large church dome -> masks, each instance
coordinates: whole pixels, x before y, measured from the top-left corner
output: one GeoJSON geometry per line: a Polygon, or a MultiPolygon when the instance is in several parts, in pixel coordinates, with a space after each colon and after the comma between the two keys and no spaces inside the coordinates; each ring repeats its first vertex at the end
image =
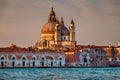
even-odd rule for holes
{"type": "Polygon", "coordinates": [[[54,30],[55,32],[54,28],[56,23],[56,18],[55,13],[53,9],[53,7],[50,12],[48,22],[43,26],[41,30],[41,34],[54,34],[54,30]]]}
{"type": "Polygon", "coordinates": [[[44,34],[49,34],[47,33],[51,34],[54,34],[55,29],[54,31],[54,29],[56,22],[47,22],[42,28],[41,33],[44,34]]]}

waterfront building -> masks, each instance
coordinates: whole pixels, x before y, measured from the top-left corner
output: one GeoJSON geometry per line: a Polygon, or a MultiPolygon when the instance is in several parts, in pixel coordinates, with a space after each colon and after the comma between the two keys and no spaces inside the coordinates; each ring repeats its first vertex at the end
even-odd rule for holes
{"type": "Polygon", "coordinates": [[[76,58],[74,56],[75,52],[71,51],[67,52],[65,52],[66,60],[66,66],[76,66],[75,63],[74,59],[76,58]]]}
{"type": "Polygon", "coordinates": [[[80,65],[80,52],[75,52],[74,55],[74,62],[76,67],[79,67],[80,65]]]}
{"type": "Polygon", "coordinates": [[[120,66],[120,46],[116,46],[118,47],[114,47],[115,52],[114,50],[115,53],[113,59],[115,61],[110,62],[110,65],[113,66],[120,66]]]}
{"type": "Polygon", "coordinates": [[[69,66],[73,66],[76,67],[74,66],[79,67],[86,67],[90,66],[90,56],[88,55],[90,55],[88,51],[84,50],[81,52],[68,52],[64,53],[66,54],[66,65],[69,66]]]}
{"type": "MultiPolygon", "coordinates": [[[[113,46],[109,46],[105,48],[102,48],[106,51],[108,60],[110,61],[108,62],[113,62],[114,61],[118,51],[117,52],[117,48],[113,46]]],[[[119,49],[119,48],[118,47],[118,49],[119,49]]]]}
{"type": "Polygon", "coordinates": [[[49,51],[43,51],[45,50],[41,51],[30,51],[26,49],[24,49],[17,47],[14,45],[12,47],[8,47],[3,49],[0,49],[0,67],[64,67],[65,65],[65,54],[63,52],[49,51]]]}
{"type": "Polygon", "coordinates": [[[83,49],[79,56],[80,60],[80,64],[79,62],[80,66],[90,66],[90,54],[88,50],[87,49],[83,49]]]}
{"type": "Polygon", "coordinates": [[[100,46],[92,46],[88,45],[90,46],[81,46],[81,50],[80,50],[77,52],[72,53],[75,55],[71,55],[70,53],[66,55],[66,60],[69,60],[65,62],[67,63],[68,65],[68,62],[70,67],[70,63],[72,63],[75,65],[73,66],[80,67],[96,67],[109,66],[109,60],[108,60],[106,51],[100,46]],[[75,62],[71,62],[73,61],[70,62],[71,59],[75,62]],[[75,59],[72,59],[73,57],[75,59]],[[70,57],[70,60],[67,59],[69,59],[70,57]]]}
{"type": "Polygon", "coordinates": [[[91,57],[90,61],[91,61],[90,65],[94,67],[99,66],[97,67],[105,66],[109,66],[109,61],[107,57],[107,53],[102,49],[104,48],[98,47],[91,47],[90,50],[90,59],[91,57]]]}
{"type": "Polygon", "coordinates": [[[105,47],[101,46],[89,45],[87,46],[83,45],[85,46],[81,45],[83,46],[79,46],[81,50],[78,51],[80,51],[79,54],[80,57],[79,58],[80,61],[78,65],[77,63],[77,65],[85,67],[94,67],[105,66],[109,66],[109,61],[107,57],[108,57],[107,54],[107,53],[103,48],[105,47]]]}
{"type": "Polygon", "coordinates": [[[116,46],[118,47],[115,47],[116,53],[119,54],[120,54],[120,46],[116,46]]]}

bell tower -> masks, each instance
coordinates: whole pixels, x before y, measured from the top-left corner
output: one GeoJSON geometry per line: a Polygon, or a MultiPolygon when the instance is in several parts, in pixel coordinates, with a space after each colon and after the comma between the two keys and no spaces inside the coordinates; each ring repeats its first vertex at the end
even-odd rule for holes
{"type": "Polygon", "coordinates": [[[70,41],[75,42],[75,25],[73,19],[72,19],[70,23],[69,29],[70,31],[70,41]]]}

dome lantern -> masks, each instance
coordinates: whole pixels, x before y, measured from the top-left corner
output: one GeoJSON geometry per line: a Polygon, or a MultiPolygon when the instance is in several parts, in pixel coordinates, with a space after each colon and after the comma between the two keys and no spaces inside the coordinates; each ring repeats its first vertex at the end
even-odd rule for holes
{"type": "Polygon", "coordinates": [[[53,7],[52,7],[50,12],[48,22],[52,21],[50,22],[56,22],[56,18],[55,11],[54,13],[53,7]]]}

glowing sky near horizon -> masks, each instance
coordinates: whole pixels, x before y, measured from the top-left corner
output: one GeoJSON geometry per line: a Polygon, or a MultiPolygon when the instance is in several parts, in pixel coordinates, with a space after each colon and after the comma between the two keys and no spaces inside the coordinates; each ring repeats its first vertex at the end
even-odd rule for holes
{"type": "Polygon", "coordinates": [[[120,41],[120,0],[0,0],[0,47],[8,46],[11,43],[13,43],[17,45],[22,47],[26,47],[30,46],[36,42],[40,38],[40,34],[42,26],[48,21],[48,18],[51,7],[54,7],[54,10],[56,13],[57,18],[63,17],[64,18],[65,26],[68,27],[71,20],[73,18],[75,22],[76,30],[76,38],[77,44],[86,45],[114,45],[116,46],[118,41],[120,41]]]}

